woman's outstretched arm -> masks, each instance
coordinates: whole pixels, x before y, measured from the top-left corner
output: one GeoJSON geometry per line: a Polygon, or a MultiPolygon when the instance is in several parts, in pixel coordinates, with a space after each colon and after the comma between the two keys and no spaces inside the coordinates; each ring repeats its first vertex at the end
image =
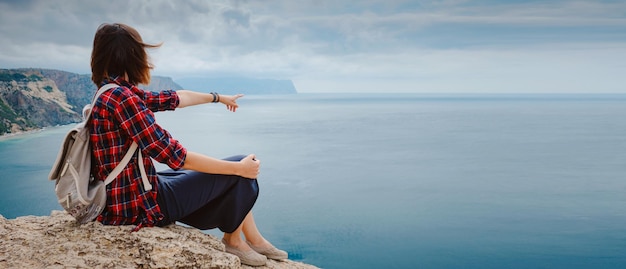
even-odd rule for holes
{"type": "Polygon", "coordinates": [[[255,154],[250,154],[238,162],[228,161],[217,159],[197,153],[188,151],[182,168],[185,169],[206,173],[231,175],[235,175],[245,177],[245,178],[256,179],[259,173],[260,161],[256,159],[255,154]]]}
{"type": "MultiPolygon", "coordinates": [[[[179,103],[178,108],[182,108],[195,105],[209,103],[213,102],[214,98],[213,94],[207,93],[203,93],[186,90],[179,90],[175,92],[179,95],[179,103]]],[[[233,112],[235,112],[238,107],[236,100],[241,97],[243,97],[243,94],[231,95],[224,95],[218,94],[218,98],[220,103],[226,105],[227,109],[233,112]]]]}

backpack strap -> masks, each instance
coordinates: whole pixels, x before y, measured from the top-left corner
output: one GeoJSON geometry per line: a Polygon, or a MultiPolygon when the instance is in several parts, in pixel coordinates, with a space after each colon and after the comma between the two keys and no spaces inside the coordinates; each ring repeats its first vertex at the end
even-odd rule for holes
{"type": "Polygon", "coordinates": [[[99,96],[106,91],[113,88],[119,87],[120,86],[114,83],[110,83],[103,86],[97,91],[91,104],[92,108],[94,106],[99,96]]]}
{"type": "Polygon", "coordinates": [[[121,172],[126,166],[132,157],[132,156],[138,148],[137,142],[133,142],[131,146],[121,161],[107,177],[104,182],[106,186],[107,185],[110,184],[121,172]]]}
{"type": "MultiPolygon", "coordinates": [[[[145,169],[145,167],[142,162],[138,164],[142,178],[143,186],[146,192],[152,190],[152,186],[150,182],[148,180],[147,175],[145,169]]],[[[138,149],[138,156],[139,160],[143,160],[141,150],[138,149]]],[[[136,145],[136,142],[132,142],[135,143],[136,145]]]]}
{"type": "Polygon", "coordinates": [[[141,163],[143,159],[141,151],[138,147],[138,144],[134,141],[131,146],[125,155],[122,160],[106,178],[104,183],[107,185],[111,183],[122,171],[126,166],[136,151],[138,154],[138,164],[142,178],[142,182],[146,191],[152,190],[152,185],[148,180],[147,175],[145,171],[145,166],[141,163]]]}
{"type": "Polygon", "coordinates": [[[114,83],[110,83],[101,87],[96,93],[93,99],[91,104],[87,105],[84,107],[82,112],[83,118],[84,121],[88,121],[91,115],[91,111],[92,111],[95,104],[100,95],[106,91],[113,88],[119,87],[120,86],[114,83]]]}

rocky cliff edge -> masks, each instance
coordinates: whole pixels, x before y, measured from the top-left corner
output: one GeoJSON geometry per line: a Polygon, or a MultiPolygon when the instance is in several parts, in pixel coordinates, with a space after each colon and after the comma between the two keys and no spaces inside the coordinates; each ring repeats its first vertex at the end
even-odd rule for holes
{"type": "Polygon", "coordinates": [[[279,262],[271,260],[263,267],[250,267],[241,265],[238,257],[224,252],[224,245],[214,236],[205,234],[197,229],[174,225],[162,228],[157,227],[143,228],[137,232],[130,233],[131,226],[108,226],[95,222],[77,226],[72,217],[63,211],[53,211],[50,216],[26,216],[13,219],[6,219],[0,215],[0,268],[283,268],[312,269],[317,267],[288,260],[279,262]]]}

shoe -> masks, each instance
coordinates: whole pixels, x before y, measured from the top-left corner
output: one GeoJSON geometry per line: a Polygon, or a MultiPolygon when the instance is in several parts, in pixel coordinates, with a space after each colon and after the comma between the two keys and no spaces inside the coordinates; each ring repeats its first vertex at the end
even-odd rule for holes
{"type": "Polygon", "coordinates": [[[289,254],[285,251],[278,249],[272,245],[270,243],[269,247],[261,248],[256,247],[251,244],[247,242],[250,247],[256,252],[265,256],[270,259],[279,260],[287,259],[289,254]]]}
{"type": "Polygon", "coordinates": [[[264,266],[267,262],[267,257],[258,253],[254,250],[246,251],[242,251],[236,248],[231,246],[222,238],[222,242],[225,246],[225,251],[236,256],[240,259],[241,263],[246,265],[253,266],[264,266]]]}

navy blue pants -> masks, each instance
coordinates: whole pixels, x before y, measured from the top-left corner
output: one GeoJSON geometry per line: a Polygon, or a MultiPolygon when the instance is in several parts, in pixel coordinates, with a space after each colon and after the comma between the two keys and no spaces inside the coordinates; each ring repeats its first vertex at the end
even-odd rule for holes
{"type": "MultiPolygon", "coordinates": [[[[178,221],[203,230],[218,228],[225,233],[232,233],[238,228],[257,200],[259,189],[257,179],[253,180],[233,175],[208,174],[189,170],[177,170],[168,169],[157,173],[159,181],[157,201],[165,218],[160,224],[161,227],[178,221]]],[[[246,156],[239,155],[223,159],[230,161],[239,161],[246,156]]]]}

